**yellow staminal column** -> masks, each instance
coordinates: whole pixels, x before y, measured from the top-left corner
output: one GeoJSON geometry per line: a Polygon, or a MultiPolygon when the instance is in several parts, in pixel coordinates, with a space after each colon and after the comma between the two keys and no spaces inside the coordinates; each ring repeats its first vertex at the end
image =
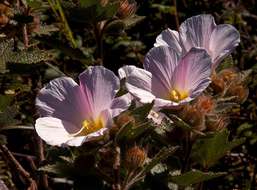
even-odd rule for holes
{"type": "Polygon", "coordinates": [[[189,95],[189,93],[185,91],[179,91],[175,89],[174,89],[170,91],[169,98],[171,101],[178,102],[188,97],[189,95]]]}
{"type": "Polygon", "coordinates": [[[98,118],[94,120],[84,120],[82,123],[82,128],[76,133],[71,136],[85,136],[89,134],[93,133],[103,128],[104,126],[104,124],[102,118],[98,117],[100,118],[98,118]]]}

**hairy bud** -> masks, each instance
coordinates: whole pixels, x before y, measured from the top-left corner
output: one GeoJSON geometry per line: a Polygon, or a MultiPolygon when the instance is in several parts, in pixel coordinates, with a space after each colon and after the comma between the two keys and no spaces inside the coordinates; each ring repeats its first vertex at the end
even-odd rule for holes
{"type": "Polygon", "coordinates": [[[119,18],[124,19],[131,16],[135,14],[137,7],[137,3],[133,0],[121,0],[120,3],[120,4],[117,15],[119,18]]]}
{"type": "Polygon", "coordinates": [[[11,9],[12,8],[9,8],[6,4],[0,3],[0,27],[4,27],[9,21],[11,16],[13,15],[11,9]]]}
{"type": "Polygon", "coordinates": [[[204,122],[204,116],[202,112],[201,112],[195,107],[191,105],[186,105],[183,110],[180,114],[181,119],[183,120],[195,129],[201,131],[205,129],[204,122]]]}
{"type": "Polygon", "coordinates": [[[117,119],[115,123],[120,127],[121,127],[129,122],[131,122],[135,123],[135,118],[128,113],[130,112],[125,112],[121,114],[117,117],[117,119]]]}
{"type": "Polygon", "coordinates": [[[222,70],[219,74],[219,77],[226,83],[230,83],[236,80],[238,76],[238,72],[234,69],[233,69],[229,68],[231,69],[226,69],[222,70]]]}
{"type": "Polygon", "coordinates": [[[207,130],[212,131],[219,131],[225,128],[227,125],[228,124],[227,119],[223,118],[225,117],[219,116],[217,116],[213,118],[207,118],[206,120],[206,124],[207,130]]]}
{"type": "Polygon", "coordinates": [[[214,102],[210,96],[200,95],[202,96],[199,96],[195,105],[195,106],[198,110],[204,114],[210,113],[214,108],[215,107],[215,103],[214,102]]]}
{"type": "Polygon", "coordinates": [[[147,157],[147,154],[145,150],[137,146],[131,147],[133,148],[128,149],[125,155],[125,165],[127,169],[133,170],[143,166],[147,157]]]}
{"type": "Polygon", "coordinates": [[[229,89],[228,88],[227,95],[231,96],[235,96],[236,97],[236,101],[240,103],[243,103],[247,98],[249,94],[249,89],[244,87],[243,85],[232,85],[229,89]]]}
{"type": "Polygon", "coordinates": [[[223,79],[218,77],[217,75],[213,75],[212,78],[212,83],[210,85],[214,91],[216,93],[220,93],[224,91],[225,87],[225,83],[223,79]]]}

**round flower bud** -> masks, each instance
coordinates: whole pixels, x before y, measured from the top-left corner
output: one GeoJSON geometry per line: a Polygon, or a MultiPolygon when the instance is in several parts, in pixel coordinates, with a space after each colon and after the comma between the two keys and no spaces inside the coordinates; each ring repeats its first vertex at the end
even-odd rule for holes
{"type": "Polygon", "coordinates": [[[133,0],[121,0],[120,3],[120,4],[117,15],[119,18],[124,19],[131,16],[135,14],[137,7],[137,3],[133,0]]]}
{"type": "Polygon", "coordinates": [[[202,112],[200,111],[195,107],[191,105],[186,105],[183,110],[180,114],[180,118],[191,126],[195,129],[201,131],[205,129],[204,124],[203,126],[204,120],[204,116],[202,112]]]}
{"type": "Polygon", "coordinates": [[[129,149],[128,149],[125,155],[125,167],[130,170],[133,170],[143,166],[147,157],[147,154],[145,150],[137,146],[135,146],[129,149]]]}
{"type": "Polygon", "coordinates": [[[220,116],[216,116],[215,118],[211,117],[213,118],[208,118],[207,116],[206,123],[206,127],[208,131],[219,131],[223,129],[227,126],[228,123],[224,117],[220,116]]]}
{"type": "Polygon", "coordinates": [[[236,80],[238,76],[238,74],[236,70],[234,69],[233,69],[229,68],[231,69],[226,69],[222,70],[219,74],[219,77],[226,83],[231,83],[231,82],[236,80]]]}
{"type": "Polygon", "coordinates": [[[232,96],[236,96],[236,101],[240,103],[243,103],[247,98],[249,94],[249,89],[244,87],[243,85],[233,85],[228,89],[227,94],[227,95],[232,96]]]}
{"type": "Polygon", "coordinates": [[[117,119],[115,123],[119,126],[117,127],[121,127],[129,122],[131,122],[135,123],[135,118],[128,113],[130,112],[125,112],[121,114],[117,117],[117,119]]]}
{"type": "Polygon", "coordinates": [[[214,109],[215,105],[215,104],[211,97],[209,96],[201,95],[203,96],[199,96],[195,105],[195,106],[198,110],[204,114],[209,113],[214,109]]]}
{"type": "Polygon", "coordinates": [[[214,91],[216,93],[220,93],[224,91],[225,87],[225,83],[223,79],[218,77],[219,76],[214,75],[213,77],[212,75],[212,81],[210,85],[214,91]]]}

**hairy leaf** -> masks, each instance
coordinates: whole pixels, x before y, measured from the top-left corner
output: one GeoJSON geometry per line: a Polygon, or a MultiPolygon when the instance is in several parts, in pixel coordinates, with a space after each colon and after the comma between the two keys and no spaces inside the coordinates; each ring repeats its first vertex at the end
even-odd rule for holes
{"type": "Polygon", "coordinates": [[[227,174],[224,172],[220,172],[216,173],[212,172],[204,172],[197,170],[193,170],[177,176],[174,176],[170,177],[171,181],[181,186],[187,186],[199,183],[205,181],[222,176],[227,174]]]}
{"type": "Polygon", "coordinates": [[[226,130],[224,130],[220,132],[214,132],[216,133],[206,135],[205,137],[199,138],[193,146],[192,157],[194,161],[200,164],[205,168],[208,168],[212,166],[221,158],[226,155],[227,152],[231,150],[235,147],[243,143],[245,140],[244,138],[238,139],[236,139],[232,141],[228,141],[229,132],[226,130]]]}

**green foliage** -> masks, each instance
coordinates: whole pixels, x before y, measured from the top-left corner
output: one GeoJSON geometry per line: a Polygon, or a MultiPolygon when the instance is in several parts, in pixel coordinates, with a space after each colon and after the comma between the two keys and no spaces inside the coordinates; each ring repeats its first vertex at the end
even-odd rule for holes
{"type": "Polygon", "coordinates": [[[118,132],[117,133],[115,139],[116,142],[127,141],[133,141],[138,137],[147,131],[148,131],[151,129],[153,129],[153,127],[149,121],[147,121],[146,117],[147,117],[152,108],[154,103],[148,103],[150,104],[146,104],[140,107],[138,107],[132,110],[127,112],[128,113],[124,112],[123,114],[128,114],[128,115],[131,119],[122,125],[118,132]]]}
{"type": "Polygon", "coordinates": [[[166,159],[173,154],[174,154],[174,152],[179,148],[177,147],[165,147],[161,149],[151,160],[143,169],[143,173],[146,174],[148,171],[149,173],[151,169],[162,161],[166,159]]]}
{"type": "Polygon", "coordinates": [[[11,38],[11,40],[4,40],[1,42],[0,43],[0,73],[4,73],[8,71],[6,69],[7,65],[5,64],[10,63],[20,63],[27,64],[38,63],[42,61],[46,61],[51,59],[51,55],[46,51],[43,51],[36,49],[16,51],[13,51],[14,46],[14,42],[11,38]]]}
{"type": "Polygon", "coordinates": [[[220,132],[216,132],[212,134],[207,134],[206,136],[199,138],[193,146],[192,151],[192,159],[196,162],[202,165],[206,169],[214,165],[221,158],[227,154],[227,152],[231,150],[237,146],[243,143],[245,140],[244,138],[238,139],[231,141],[228,140],[229,134],[228,130],[224,130],[220,132]]]}
{"type": "Polygon", "coordinates": [[[193,170],[188,172],[187,172],[177,176],[174,176],[170,177],[170,180],[175,183],[181,186],[188,186],[210,180],[214,178],[220,177],[227,174],[224,172],[220,172],[216,173],[212,172],[204,172],[197,170],[193,170]]]}

